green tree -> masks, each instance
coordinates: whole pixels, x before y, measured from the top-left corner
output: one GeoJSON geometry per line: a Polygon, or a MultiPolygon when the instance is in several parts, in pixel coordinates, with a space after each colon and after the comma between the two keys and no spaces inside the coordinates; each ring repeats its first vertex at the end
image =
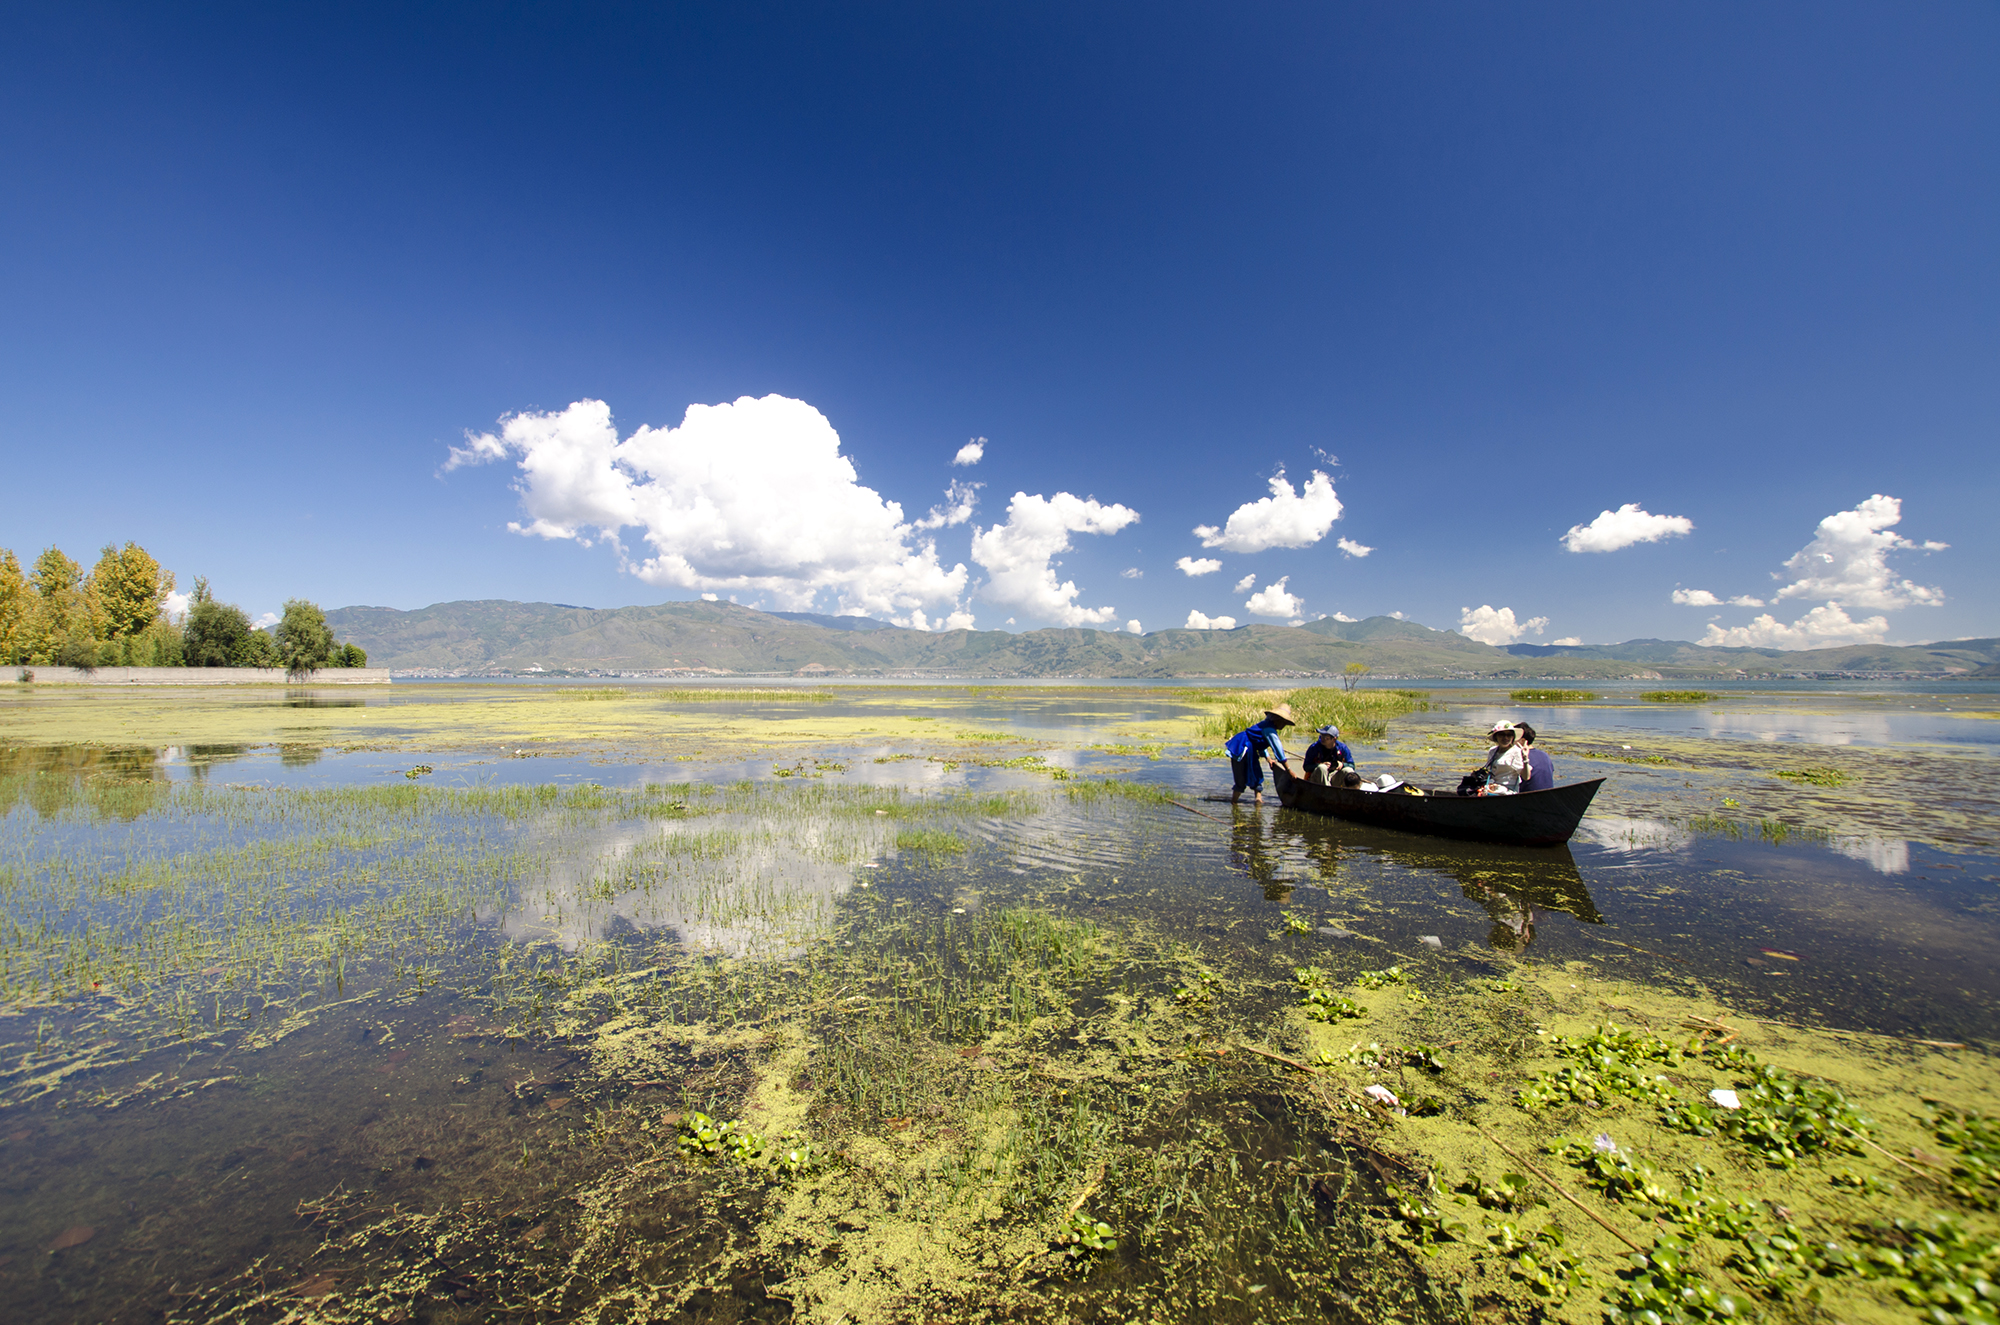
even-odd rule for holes
{"type": "Polygon", "coordinates": [[[1357,662],[1348,662],[1344,668],[1343,685],[1343,690],[1349,692],[1354,691],[1363,677],[1373,670],[1368,664],[1357,662]]]}
{"type": "Polygon", "coordinates": [[[327,665],[334,652],[335,641],[323,611],[314,603],[300,598],[285,601],[282,617],[275,629],[275,645],[284,665],[288,672],[311,671],[327,665]]]}
{"type": "Polygon", "coordinates": [[[122,550],[113,545],[106,545],[89,581],[103,618],[106,638],[113,641],[139,635],[159,620],[166,598],[175,586],[174,576],[134,542],[128,541],[122,550]]]}
{"type": "Polygon", "coordinates": [[[13,664],[28,661],[27,637],[34,605],[28,583],[16,554],[11,549],[0,549],[0,663],[13,664]]]}
{"type": "Polygon", "coordinates": [[[183,654],[186,666],[195,667],[229,667],[250,665],[247,660],[252,646],[250,637],[254,634],[248,617],[241,608],[216,601],[208,592],[206,581],[197,581],[197,598],[192,601],[183,630],[183,654]]]}
{"type": "Polygon", "coordinates": [[[357,645],[350,642],[339,646],[334,652],[332,666],[346,668],[361,668],[367,666],[367,653],[357,645]]]}
{"type": "MultiPolygon", "coordinates": [[[[92,596],[87,593],[81,566],[52,545],[37,558],[28,579],[35,593],[28,642],[29,662],[55,663],[59,654],[68,659],[81,660],[87,653],[92,665],[96,660],[96,642],[100,637],[99,612],[92,596]]],[[[79,660],[66,665],[83,665],[79,660]]]]}
{"type": "Polygon", "coordinates": [[[275,639],[268,630],[252,628],[245,648],[236,665],[246,667],[275,668],[283,665],[275,639]]]}

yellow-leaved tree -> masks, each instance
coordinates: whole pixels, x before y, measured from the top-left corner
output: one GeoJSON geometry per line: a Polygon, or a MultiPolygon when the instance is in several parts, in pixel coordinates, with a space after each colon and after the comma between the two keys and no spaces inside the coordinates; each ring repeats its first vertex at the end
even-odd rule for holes
{"type": "Polygon", "coordinates": [[[122,549],[107,544],[86,583],[86,595],[95,602],[101,624],[99,661],[127,665],[174,665],[180,662],[179,632],[167,623],[162,610],[175,585],[174,576],[136,543],[128,541],[122,549]]]}
{"type": "Polygon", "coordinates": [[[29,661],[26,638],[29,615],[32,607],[30,591],[18,558],[11,549],[0,549],[0,663],[17,664],[29,661]]]}
{"type": "Polygon", "coordinates": [[[38,556],[28,577],[34,595],[29,636],[30,663],[88,667],[96,665],[100,624],[96,605],[85,591],[82,567],[53,545],[38,556]]]}

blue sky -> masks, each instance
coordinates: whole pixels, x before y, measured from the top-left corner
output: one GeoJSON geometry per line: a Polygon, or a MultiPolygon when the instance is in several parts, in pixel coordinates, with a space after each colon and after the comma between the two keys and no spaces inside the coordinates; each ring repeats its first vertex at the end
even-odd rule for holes
{"type": "Polygon", "coordinates": [[[127,537],[258,613],[295,594],[332,606],[500,597],[606,606],[699,596],[1021,628],[1063,620],[1112,628],[1386,613],[1528,642],[1649,636],[1790,644],[1996,635],[1995,444],[2000,402],[2000,12],[1989,5],[1072,5],[124,6],[12,5],[0,19],[0,341],[0,545],[86,554],[127,537]]]}

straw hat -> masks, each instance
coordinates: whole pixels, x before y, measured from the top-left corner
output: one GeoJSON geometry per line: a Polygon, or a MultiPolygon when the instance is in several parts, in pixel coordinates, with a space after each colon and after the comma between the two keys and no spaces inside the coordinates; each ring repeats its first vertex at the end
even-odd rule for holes
{"type": "Polygon", "coordinates": [[[1296,725],[1290,705],[1282,703],[1274,708],[1265,710],[1265,718],[1277,718],[1285,726],[1296,725]]]}

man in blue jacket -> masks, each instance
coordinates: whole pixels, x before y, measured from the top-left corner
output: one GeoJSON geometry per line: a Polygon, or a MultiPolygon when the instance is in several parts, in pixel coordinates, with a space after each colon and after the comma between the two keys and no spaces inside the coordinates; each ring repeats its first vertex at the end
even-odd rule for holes
{"type": "Polygon", "coordinates": [[[1331,771],[1337,773],[1342,766],[1353,766],[1354,760],[1350,750],[1341,739],[1338,726],[1326,725],[1317,729],[1318,740],[1308,747],[1304,756],[1304,774],[1308,781],[1313,780],[1314,770],[1321,765],[1331,765],[1331,771]]]}
{"type": "Polygon", "coordinates": [[[1246,786],[1254,791],[1254,805],[1262,805],[1263,759],[1281,764],[1287,757],[1278,736],[1279,731],[1294,724],[1290,706],[1282,704],[1266,711],[1262,720],[1230,738],[1225,747],[1230,759],[1234,782],[1231,803],[1238,803],[1246,786]]]}
{"type": "Polygon", "coordinates": [[[1536,730],[1526,722],[1517,722],[1515,726],[1527,760],[1526,774],[1519,789],[1522,793],[1551,789],[1556,783],[1556,776],[1551,756],[1535,747],[1536,730]]]}

